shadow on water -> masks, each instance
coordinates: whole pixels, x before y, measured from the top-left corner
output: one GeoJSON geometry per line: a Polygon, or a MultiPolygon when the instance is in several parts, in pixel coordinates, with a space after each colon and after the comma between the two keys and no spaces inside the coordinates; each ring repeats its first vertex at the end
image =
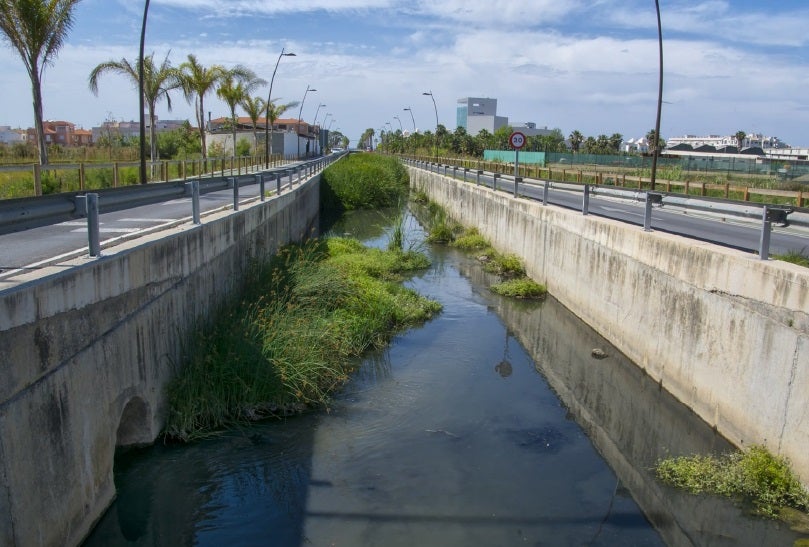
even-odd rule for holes
{"type": "MultiPolygon", "coordinates": [[[[662,545],[791,545],[795,535],[773,523],[747,518],[729,502],[686,495],[658,485],[649,469],[661,455],[725,450],[727,443],[654,384],[636,367],[553,299],[538,304],[506,300],[488,291],[490,280],[475,260],[443,247],[429,249],[434,266],[406,281],[410,287],[443,303],[444,312],[425,326],[402,333],[385,350],[366,356],[356,373],[326,411],[265,423],[187,446],[157,446],[124,454],[116,459],[117,500],[96,527],[85,546],[328,545],[662,545]],[[608,358],[594,361],[589,352],[596,347],[606,350],[608,358]]],[[[376,246],[384,246],[392,214],[352,213],[330,233],[352,235],[376,246]]],[[[409,222],[409,239],[424,238],[417,225],[409,222]]]]}

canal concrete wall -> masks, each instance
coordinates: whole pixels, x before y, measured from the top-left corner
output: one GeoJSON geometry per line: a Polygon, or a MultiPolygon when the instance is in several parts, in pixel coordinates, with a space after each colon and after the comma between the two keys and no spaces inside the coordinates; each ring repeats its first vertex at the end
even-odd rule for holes
{"type": "Polygon", "coordinates": [[[520,255],[531,278],[546,284],[551,294],[624,353],[659,384],[739,448],[761,443],[774,452],[788,457],[805,485],[809,480],[809,269],[778,261],[760,261],[757,256],[661,232],[646,232],[635,226],[535,202],[409,166],[412,186],[421,190],[463,224],[476,227],[500,251],[520,255]]]}
{"type": "Polygon", "coordinates": [[[50,267],[0,295],[0,545],[33,546],[78,545],[114,498],[113,466],[116,447],[152,443],[161,430],[167,410],[166,387],[182,362],[183,350],[190,333],[205,323],[216,309],[237,293],[252,260],[271,256],[283,244],[304,239],[317,229],[319,202],[319,174],[307,182],[272,199],[205,217],[202,225],[188,224],[107,250],[100,259],[82,258],[50,267]]]}

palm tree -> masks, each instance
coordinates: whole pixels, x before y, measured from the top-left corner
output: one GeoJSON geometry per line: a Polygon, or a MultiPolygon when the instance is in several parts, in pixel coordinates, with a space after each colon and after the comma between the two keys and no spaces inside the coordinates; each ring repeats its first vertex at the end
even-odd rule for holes
{"type": "MultiPolygon", "coordinates": [[[[150,130],[150,153],[151,161],[155,162],[158,158],[156,131],[156,105],[159,100],[166,98],[168,110],[171,111],[171,100],[169,92],[180,86],[176,69],[172,67],[167,55],[159,67],[154,64],[153,54],[144,57],[144,71],[143,94],[148,110],[150,130]]],[[[101,76],[107,72],[117,73],[128,77],[137,89],[139,83],[138,64],[131,63],[124,58],[119,61],[109,61],[99,64],[91,71],[88,82],[91,91],[96,95],[98,94],[98,82],[101,76]]]]}
{"type": "Polygon", "coordinates": [[[568,138],[570,142],[571,148],[575,154],[576,153],[579,152],[580,147],[584,140],[584,136],[578,130],[574,130],[569,136],[568,138]]]}
{"type": "Polygon", "coordinates": [[[649,152],[653,154],[658,150],[662,150],[665,146],[665,141],[662,139],[656,136],[656,132],[655,129],[651,129],[646,135],[648,143],[649,152]]]}
{"type": "Polygon", "coordinates": [[[185,98],[190,104],[193,98],[195,102],[196,118],[203,159],[207,158],[205,123],[204,97],[217,86],[227,71],[222,65],[216,65],[206,68],[199,63],[195,55],[189,53],[187,61],[182,63],[178,69],[178,75],[185,98]]]}
{"type": "Polygon", "coordinates": [[[231,125],[233,140],[233,155],[236,156],[236,133],[238,121],[236,115],[236,108],[255,88],[268,83],[264,80],[259,78],[250,70],[242,66],[238,66],[231,70],[228,70],[220,81],[219,85],[216,90],[217,96],[227,104],[229,108],[231,116],[231,125]]]}
{"type": "Polygon", "coordinates": [[[43,110],[41,84],[45,67],[52,63],[73,24],[73,10],[80,0],[0,0],[0,32],[21,57],[31,82],[32,88],[34,113],[40,164],[45,165],[49,162],[43,127],[43,110]]]}
{"type": "Polygon", "coordinates": [[[738,149],[740,153],[741,152],[745,140],[747,136],[745,131],[741,130],[739,130],[734,135],[738,145],[738,149]]]}
{"type": "Polygon", "coordinates": [[[256,96],[245,96],[240,103],[242,108],[250,119],[252,127],[254,140],[254,148],[258,150],[257,131],[258,120],[265,109],[265,101],[262,97],[256,96]]]}
{"type": "Polygon", "coordinates": [[[270,132],[269,147],[269,157],[272,158],[273,150],[273,127],[276,120],[287,111],[299,105],[299,100],[284,104],[275,104],[275,99],[266,105],[266,123],[269,123],[270,132]]]}

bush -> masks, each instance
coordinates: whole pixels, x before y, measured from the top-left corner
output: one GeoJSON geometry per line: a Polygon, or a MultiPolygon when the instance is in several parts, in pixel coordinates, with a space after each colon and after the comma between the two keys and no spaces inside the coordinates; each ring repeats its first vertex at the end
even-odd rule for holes
{"type": "Polygon", "coordinates": [[[490,290],[503,296],[527,299],[539,299],[544,298],[547,293],[547,288],[543,285],[539,284],[527,277],[510,280],[490,286],[490,290]]]}
{"type": "Polygon", "coordinates": [[[321,209],[331,215],[335,215],[347,210],[391,207],[397,205],[409,192],[409,176],[402,164],[395,158],[370,154],[350,154],[349,156],[331,165],[322,173],[321,184],[321,209]]]}

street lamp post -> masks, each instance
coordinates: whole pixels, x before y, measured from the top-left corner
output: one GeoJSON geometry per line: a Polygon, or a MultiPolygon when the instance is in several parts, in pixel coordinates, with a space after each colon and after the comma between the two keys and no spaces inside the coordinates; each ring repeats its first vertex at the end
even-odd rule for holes
{"type": "Polygon", "coordinates": [[[144,57],[145,35],[148,11],[150,0],[146,0],[144,10],[140,40],[139,55],[138,77],[139,91],[139,116],[140,156],[140,184],[147,184],[147,179],[145,153],[145,119],[144,110],[145,106],[144,89],[144,57]]]}
{"type": "Polygon", "coordinates": [[[326,113],[326,114],[324,117],[324,118],[321,123],[321,126],[325,127],[328,119],[328,118],[333,115],[330,113],[326,113]]]}
{"type": "Polygon", "coordinates": [[[320,108],[323,107],[328,106],[325,104],[319,103],[317,108],[315,116],[313,122],[312,126],[316,125],[317,116],[318,116],[320,108]]]}
{"type": "Polygon", "coordinates": [[[400,126],[400,132],[403,132],[402,123],[399,117],[397,116],[392,117],[397,120],[400,126]]]}
{"type": "MultiPolygon", "coordinates": [[[[300,159],[300,134],[302,119],[302,111],[304,104],[306,96],[309,92],[315,92],[318,90],[311,88],[307,83],[307,87],[300,105],[298,120],[297,138],[297,142],[298,146],[297,155],[298,159],[300,159]]],[[[307,141],[308,139],[308,132],[307,134],[307,141]]]]}
{"type": "Polygon", "coordinates": [[[652,160],[651,177],[651,190],[655,191],[656,181],[657,160],[659,155],[660,132],[662,104],[663,84],[663,52],[662,29],[659,4],[659,0],[655,0],[657,19],[659,43],[659,82],[658,97],[656,117],[654,152],[652,160]]]}
{"type": "Polygon", "coordinates": [[[437,147],[438,141],[437,143],[438,136],[437,138],[438,119],[437,108],[435,100],[432,91],[421,93],[426,96],[430,96],[433,102],[436,120],[436,128],[434,136],[434,156],[437,157],[437,147]]]}
{"type": "Polygon", "coordinates": [[[291,52],[287,53],[283,47],[282,50],[278,57],[271,79],[269,89],[268,98],[266,106],[265,133],[265,168],[269,169],[269,164],[272,153],[272,142],[270,136],[272,123],[270,113],[272,106],[272,89],[274,80],[281,58],[285,56],[296,56],[296,54],[291,52]]]}
{"type": "Polygon", "coordinates": [[[413,126],[413,131],[415,134],[416,130],[416,126],[413,114],[412,109],[411,107],[407,107],[402,110],[407,111],[410,113],[411,119],[413,126]]]}

